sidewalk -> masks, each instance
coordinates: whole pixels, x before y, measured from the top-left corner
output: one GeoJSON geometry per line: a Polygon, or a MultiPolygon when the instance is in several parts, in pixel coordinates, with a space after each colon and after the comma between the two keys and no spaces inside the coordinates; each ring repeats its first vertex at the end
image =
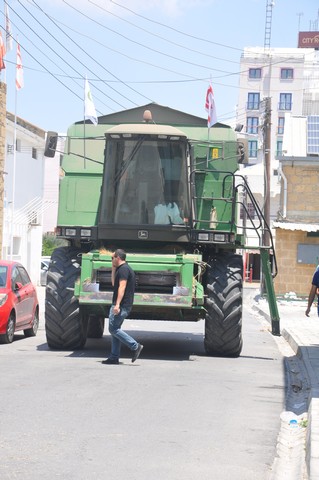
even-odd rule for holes
{"type": "MultiPolygon", "coordinates": [[[[308,318],[305,314],[307,304],[306,300],[277,300],[280,319],[280,328],[281,334],[289,344],[295,353],[302,361],[308,375],[310,384],[310,388],[308,404],[308,421],[306,445],[306,461],[309,480],[319,480],[319,319],[317,315],[317,309],[314,303],[308,318]]],[[[270,322],[269,308],[266,300],[261,298],[257,295],[254,299],[253,309],[257,311],[270,322]]]]}

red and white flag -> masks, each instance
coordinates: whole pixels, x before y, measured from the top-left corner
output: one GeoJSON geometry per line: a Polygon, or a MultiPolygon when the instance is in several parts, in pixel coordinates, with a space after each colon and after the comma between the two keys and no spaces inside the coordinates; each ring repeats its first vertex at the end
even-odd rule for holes
{"type": "Polygon", "coordinates": [[[3,40],[1,30],[0,33],[0,72],[3,69],[5,69],[4,57],[6,53],[5,45],[3,40]]]}
{"type": "Polygon", "coordinates": [[[12,50],[13,48],[12,30],[11,26],[11,22],[9,16],[9,9],[7,4],[5,4],[5,20],[6,40],[6,51],[8,52],[12,50]]]}
{"type": "Polygon", "coordinates": [[[18,42],[17,47],[17,53],[16,72],[16,89],[19,90],[24,87],[23,69],[22,64],[20,46],[18,42]]]}
{"type": "Polygon", "coordinates": [[[208,113],[208,121],[207,123],[209,128],[214,125],[217,121],[216,109],[215,105],[214,94],[212,86],[210,85],[207,90],[206,96],[205,107],[205,108],[208,113]]]}

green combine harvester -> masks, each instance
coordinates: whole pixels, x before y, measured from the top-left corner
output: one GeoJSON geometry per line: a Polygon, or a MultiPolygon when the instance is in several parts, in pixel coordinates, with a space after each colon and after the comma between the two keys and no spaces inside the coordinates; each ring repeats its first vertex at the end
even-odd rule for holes
{"type": "MultiPolygon", "coordinates": [[[[62,162],[63,176],[60,185],[57,236],[68,241],[69,246],[58,248],[53,252],[47,278],[45,310],[45,326],[48,345],[53,349],[76,349],[84,347],[87,338],[102,338],[112,299],[111,270],[111,252],[122,247],[127,253],[127,261],[136,273],[136,289],[133,309],[130,318],[154,320],[192,321],[205,320],[204,344],[207,355],[238,356],[242,348],[242,318],[243,264],[242,255],[235,252],[245,248],[245,229],[239,219],[239,206],[245,211],[246,224],[257,231],[258,246],[262,252],[263,268],[269,293],[274,297],[269,252],[274,255],[273,246],[262,247],[263,230],[267,229],[272,239],[268,226],[243,176],[237,175],[238,165],[243,159],[242,145],[238,143],[236,133],[229,126],[218,124],[210,129],[210,141],[207,128],[156,124],[151,120],[138,123],[107,125],[74,124],[68,130],[62,162]],[[257,213],[257,219],[251,219],[247,207],[247,197],[257,213]]],[[[51,131],[47,138],[46,155],[52,157],[55,153],[57,138],[51,131]]],[[[275,318],[273,333],[278,334],[279,318],[275,318]]]]}

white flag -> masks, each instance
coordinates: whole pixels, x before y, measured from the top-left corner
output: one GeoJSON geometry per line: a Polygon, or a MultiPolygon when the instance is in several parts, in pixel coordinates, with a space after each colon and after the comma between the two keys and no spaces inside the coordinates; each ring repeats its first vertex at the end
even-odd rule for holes
{"type": "Polygon", "coordinates": [[[89,84],[87,78],[85,80],[85,94],[84,115],[84,120],[88,119],[89,120],[95,125],[97,125],[98,121],[98,120],[95,107],[93,101],[91,93],[89,84]]]}
{"type": "Polygon", "coordinates": [[[18,42],[17,47],[17,52],[16,71],[16,89],[19,90],[24,87],[23,69],[21,55],[20,46],[18,42]]]}
{"type": "Polygon", "coordinates": [[[6,3],[5,5],[5,20],[6,40],[6,50],[7,52],[12,50],[13,48],[12,31],[11,26],[11,22],[9,16],[9,9],[6,3]]]}
{"type": "Polygon", "coordinates": [[[214,125],[217,121],[216,109],[215,104],[214,95],[212,86],[210,85],[208,88],[206,95],[205,108],[208,113],[208,121],[207,123],[209,128],[214,125]]]}

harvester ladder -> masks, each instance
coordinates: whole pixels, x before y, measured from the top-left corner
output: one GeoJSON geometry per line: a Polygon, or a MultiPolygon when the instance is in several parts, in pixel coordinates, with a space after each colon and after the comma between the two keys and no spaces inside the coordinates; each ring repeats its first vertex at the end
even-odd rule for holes
{"type": "MultiPolygon", "coordinates": [[[[246,248],[259,250],[261,259],[262,269],[268,301],[273,335],[280,335],[280,319],[278,311],[273,279],[277,274],[277,264],[272,233],[270,228],[265,219],[262,211],[250,189],[248,184],[246,178],[241,175],[225,171],[216,171],[212,169],[195,169],[191,174],[191,182],[193,195],[193,202],[197,199],[213,201],[217,200],[232,204],[232,209],[231,220],[224,222],[218,222],[221,223],[231,225],[231,230],[240,228],[243,230],[254,230],[259,241],[259,245],[255,247],[246,247],[246,248]],[[206,174],[210,171],[224,175],[222,191],[222,195],[219,197],[196,196],[194,182],[192,182],[193,177],[197,174],[206,174]],[[245,226],[237,224],[236,219],[236,204],[241,205],[246,215],[250,225],[245,226]],[[257,219],[253,219],[248,209],[246,203],[238,200],[240,188],[244,191],[246,195],[254,209],[257,219]],[[232,177],[232,194],[227,196],[226,191],[226,180],[232,177]],[[270,246],[263,244],[265,230],[269,234],[270,246]],[[273,254],[274,272],[272,272],[272,268],[270,260],[270,250],[273,254]]],[[[200,221],[195,218],[195,222],[200,221]]]]}
{"type": "Polygon", "coordinates": [[[262,266],[263,273],[265,281],[265,285],[267,294],[271,321],[272,331],[272,335],[280,335],[280,320],[274,288],[273,277],[271,270],[271,264],[269,254],[269,248],[260,247],[260,251],[262,266]]]}

